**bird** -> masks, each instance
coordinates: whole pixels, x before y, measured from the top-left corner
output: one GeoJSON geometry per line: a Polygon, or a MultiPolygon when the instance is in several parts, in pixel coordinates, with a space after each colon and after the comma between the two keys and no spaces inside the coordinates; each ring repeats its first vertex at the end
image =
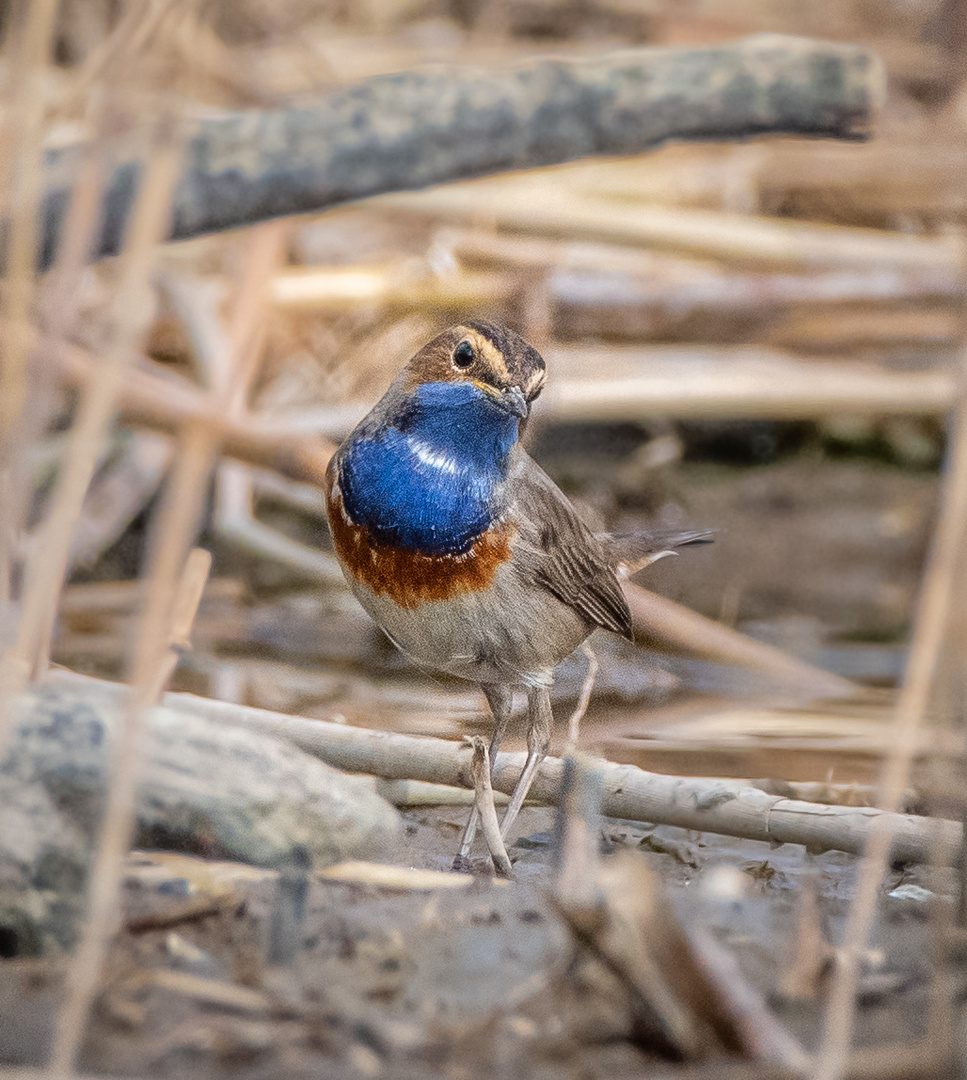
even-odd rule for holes
{"type": "MultiPolygon", "coordinates": [[[[492,767],[512,714],[515,691],[527,695],[527,756],[501,823],[501,838],[506,839],[549,747],[552,732],[551,689],[555,669],[599,627],[632,640],[632,619],[618,578],[677,546],[707,540],[709,533],[683,533],[671,536],[596,534],[585,524],[565,494],[523,448],[521,438],[546,377],[545,359],[516,332],[497,322],[473,319],[442,332],[417,352],[334,454],[326,473],[325,494],[332,543],[350,590],[392,643],[418,666],[467,679],[481,687],[495,722],[488,755],[492,767]]],[[[453,868],[466,870],[479,814],[474,806],[453,868]]]]}

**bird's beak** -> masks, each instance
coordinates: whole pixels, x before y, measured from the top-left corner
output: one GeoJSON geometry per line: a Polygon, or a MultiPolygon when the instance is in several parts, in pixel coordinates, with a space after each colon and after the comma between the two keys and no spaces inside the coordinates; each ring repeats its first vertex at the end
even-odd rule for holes
{"type": "Polygon", "coordinates": [[[512,386],[501,391],[500,398],[502,403],[506,409],[523,420],[527,419],[529,412],[529,406],[520,387],[516,386],[512,386]]]}

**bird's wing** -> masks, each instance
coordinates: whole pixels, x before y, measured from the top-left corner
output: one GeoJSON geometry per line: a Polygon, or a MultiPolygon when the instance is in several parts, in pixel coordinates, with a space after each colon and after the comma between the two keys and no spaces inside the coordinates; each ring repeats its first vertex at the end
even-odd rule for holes
{"type": "Polygon", "coordinates": [[[512,516],[518,531],[518,539],[515,545],[515,563],[523,577],[544,588],[591,623],[632,639],[631,615],[614,572],[609,552],[599,539],[585,526],[564,494],[532,459],[522,451],[516,454],[507,479],[507,487],[512,499],[512,516]]]}

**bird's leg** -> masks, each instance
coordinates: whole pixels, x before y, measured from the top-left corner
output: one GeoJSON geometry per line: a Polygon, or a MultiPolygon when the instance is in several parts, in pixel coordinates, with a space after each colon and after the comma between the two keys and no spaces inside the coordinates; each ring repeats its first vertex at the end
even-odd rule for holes
{"type": "Polygon", "coordinates": [[[501,835],[506,840],[510,828],[513,824],[524,802],[537,771],[546,756],[550,742],[553,721],[549,687],[530,687],[528,691],[528,729],[527,740],[528,752],[525,764],[513,793],[502,822],[501,835]]]}
{"type": "MultiPolygon", "coordinates": [[[[481,686],[494,719],[495,724],[489,747],[489,759],[492,772],[498,750],[513,710],[513,689],[505,684],[490,684],[481,686]]],[[[474,802],[461,843],[460,849],[452,864],[454,870],[469,871],[469,855],[479,822],[479,810],[474,802]]]]}
{"type": "Polygon", "coordinates": [[[491,781],[491,765],[486,745],[481,737],[476,736],[472,739],[473,753],[471,768],[476,796],[475,804],[488,848],[490,850],[495,871],[504,877],[513,878],[513,869],[500,833],[491,781]]]}

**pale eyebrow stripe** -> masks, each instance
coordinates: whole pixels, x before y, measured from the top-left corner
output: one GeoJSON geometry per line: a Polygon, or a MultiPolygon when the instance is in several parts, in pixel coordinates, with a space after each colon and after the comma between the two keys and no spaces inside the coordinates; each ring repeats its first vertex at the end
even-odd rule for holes
{"type": "Polygon", "coordinates": [[[479,354],[489,362],[496,375],[507,382],[511,378],[503,354],[488,338],[472,328],[465,328],[466,332],[466,337],[471,340],[479,354]]]}

